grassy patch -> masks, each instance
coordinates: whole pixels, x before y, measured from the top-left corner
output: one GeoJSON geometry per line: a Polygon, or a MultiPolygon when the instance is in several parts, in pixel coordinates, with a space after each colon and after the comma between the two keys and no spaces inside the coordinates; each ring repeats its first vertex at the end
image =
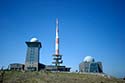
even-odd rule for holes
{"type": "Polygon", "coordinates": [[[106,78],[102,76],[96,75],[85,74],[71,73],[58,73],[60,72],[56,73],[58,72],[53,73],[49,72],[40,72],[42,71],[36,72],[29,72],[13,71],[7,71],[4,73],[3,82],[4,83],[125,83],[125,81],[119,79],[111,78],[106,78]]]}

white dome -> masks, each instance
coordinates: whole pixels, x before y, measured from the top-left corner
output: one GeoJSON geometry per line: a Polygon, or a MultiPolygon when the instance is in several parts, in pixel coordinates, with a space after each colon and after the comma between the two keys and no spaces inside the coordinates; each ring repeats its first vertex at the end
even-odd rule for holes
{"type": "Polygon", "coordinates": [[[37,38],[33,38],[29,41],[32,42],[38,42],[38,39],[37,38]]]}
{"type": "Polygon", "coordinates": [[[94,62],[94,58],[90,56],[86,56],[84,59],[84,62],[94,62]]]}

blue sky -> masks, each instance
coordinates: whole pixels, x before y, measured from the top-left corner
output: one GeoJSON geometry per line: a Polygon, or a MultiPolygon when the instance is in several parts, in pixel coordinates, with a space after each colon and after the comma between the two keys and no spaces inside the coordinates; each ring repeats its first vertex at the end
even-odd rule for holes
{"type": "Polygon", "coordinates": [[[52,56],[55,52],[55,25],[56,27],[55,21],[57,17],[59,20],[59,27],[60,33],[59,31],[60,43],[60,52],[63,56],[64,63],[61,65],[65,65],[68,66],[72,68],[72,71],[78,70],[78,67],[79,63],[83,61],[84,57],[89,55],[94,57],[96,61],[102,61],[103,65],[104,72],[110,75],[116,76],[117,77],[121,77],[125,76],[125,1],[123,0],[0,0],[0,34],[1,44],[0,53],[1,51],[0,58],[0,67],[4,66],[6,67],[11,63],[25,63],[26,51],[27,47],[25,43],[25,41],[29,41],[32,37],[37,37],[42,43],[43,48],[42,46],[40,53],[40,62],[46,64],[51,64],[52,62],[52,56]]]}

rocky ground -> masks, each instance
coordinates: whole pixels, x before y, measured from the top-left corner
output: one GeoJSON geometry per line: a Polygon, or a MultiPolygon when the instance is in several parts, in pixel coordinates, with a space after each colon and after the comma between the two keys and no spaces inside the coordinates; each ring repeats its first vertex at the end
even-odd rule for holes
{"type": "Polygon", "coordinates": [[[52,72],[54,73],[50,72],[41,71],[37,72],[29,72],[13,71],[0,71],[0,83],[125,83],[125,80],[115,78],[109,77],[111,78],[104,76],[98,75],[86,74],[72,73],[68,73],[52,72]]]}

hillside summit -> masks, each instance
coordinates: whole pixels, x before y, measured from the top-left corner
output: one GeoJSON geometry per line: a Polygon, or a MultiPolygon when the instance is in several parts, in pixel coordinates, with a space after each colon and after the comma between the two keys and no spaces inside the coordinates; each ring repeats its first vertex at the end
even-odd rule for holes
{"type": "Polygon", "coordinates": [[[0,83],[125,83],[125,80],[115,78],[111,77],[104,76],[95,74],[87,74],[73,73],[57,72],[49,72],[43,71],[29,72],[13,71],[0,71],[0,83]]]}

